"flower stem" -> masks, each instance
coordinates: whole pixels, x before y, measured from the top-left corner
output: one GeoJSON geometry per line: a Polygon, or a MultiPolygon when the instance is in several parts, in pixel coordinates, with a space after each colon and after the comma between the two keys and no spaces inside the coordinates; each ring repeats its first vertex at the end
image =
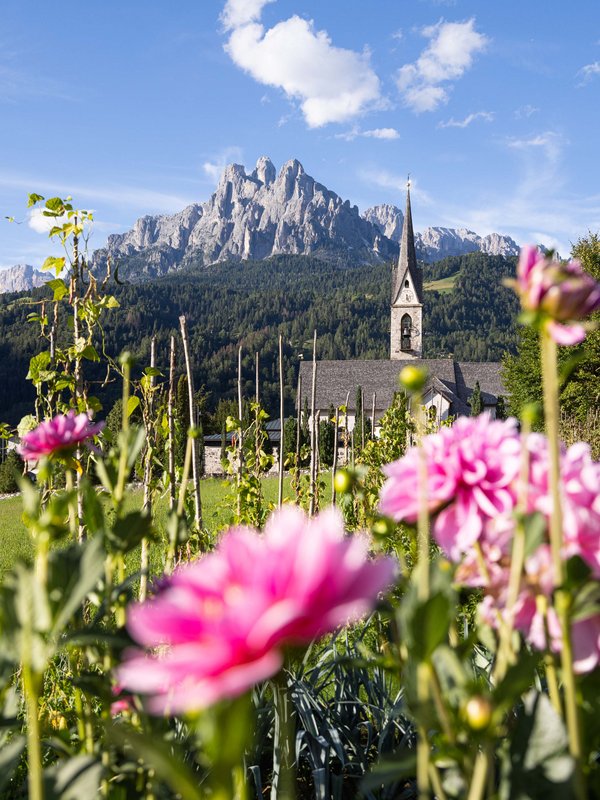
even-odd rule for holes
{"type": "Polygon", "coordinates": [[[28,765],[28,780],[29,800],[43,800],[44,796],[42,776],[42,764],[39,719],[39,704],[38,693],[40,678],[33,673],[29,659],[26,659],[23,664],[23,686],[26,702],[28,765]]]}
{"type": "Polygon", "coordinates": [[[555,606],[562,633],[561,663],[565,697],[566,722],[569,739],[569,750],[576,763],[576,795],[583,800],[586,796],[582,770],[582,750],[573,665],[570,623],[570,597],[563,587],[565,576],[562,554],[563,546],[563,525],[560,489],[559,458],[559,387],[557,367],[557,345],[544,327],[541,337],[542,371],[545,421],[549,453],[549,480],[552,505],[552,514],[550,520],[550,540],[556,589],[555,598],[555,606]]]}
{"type": "MultiPolygon", "coordinates": [[[[426,603],[429,598],[430,590],[429,574],[430,568],[430,555],[429,514],[427,494],[427,485],[428,479],[426,455],[423,445],[423,438],[425,431],[421,392],[415,392],[413,400],[416,411],[416,423],[418,442],[418,514],[417,526],[418,556],[417,566],[418,572],[417,592],[420,603],[426,603]]],[[[427,800],[430,796],[430,744],[425,727],[421,725],[418,728],[417,755],[417,777],[418,795],[421,800],[427,800]]],[[[417,664],[417,695],[420,707],[425,706],[429,700],[430,690],[429,682],[431,676],[429,664],[424,660],[417,664]]]]}

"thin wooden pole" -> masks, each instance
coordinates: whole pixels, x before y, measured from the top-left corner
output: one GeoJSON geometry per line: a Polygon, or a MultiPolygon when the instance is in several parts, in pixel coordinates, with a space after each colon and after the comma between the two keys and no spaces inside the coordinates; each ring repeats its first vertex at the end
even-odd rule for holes
{"type": "Polygon", "coordinates": [[[317,332],[315,328],[313,340],[313,360],[312,381],[311,404],[311,419],[312,423],[311,432],[311,450],[310,473],[310,491],[309,516],[313,517],[316,507],[316,427],[315,421],[316,409],[316,395],[317,373],[316,351],[317,337],[317,332]]]}
{"type": "Polygon", "coordinates": [[[172,512],[175,508],[176,500],[175,471],[175,437],[174,414],[175,386],[175,375],[176,349],[175,336],[172,335],[170,341],[170,357],[169,380],[169,386],[167,408],[168,430],[168,464],[169,486],[169,507],[172,512]]]}
{"type": "Polygon", "coordinates": [[[257,350],[255,353],[255,401],[258,405],[260,401],[259,386],[260,386],[259,381],[259,353],[257,350]]]}
{"type": "MultiPolygon", "coordinates": [[[[147,406],[145,411],[146,444],[144,470],[143,501],[143,510],[151,514],[151,473],[153,448],[152,444],[153,422],[153,389],[155,381],[153,375],[150,375],[149,390],[147,397],[147,406]]],[[[141,542],[140,567],[140,577],[139,600],[143,602],[147,595],[149,558],[148,541],[145,536],[141,542]]],[[[150,369],[154,369],[156,365],[156,340],[154,335],[151,340],[150,355],[150,369]]]]}
{"type": "Polygon", "coordinates": [[[339,418],[339,407],[336,407],[335,413],[334,436],[334,445],[332,469],[332,505],[336,506],[336,502],[335,475],[337,470],[338,454],[338,440],[339,418]]]}
{"type": "Polygon", "coordinates": [[[349,429],[349,422],[348,409],[350,393],[348,390],[346,397],[345,406],[346,409],[345,414],[345,423],[344,446],[344,465],[347,466],[348,464],[348,447],[350,435],[349,429]]]}
{"type": "Polygon", "coordinates": [[[365,390],[361,389],[361,450],[364,450],[365,440],[365,422],[364,399],[364,391],[365,390]]]}
{"type": "Polygon", "coordinates": [[[376,393],[374,393],[373,396],[372,410],[371,427],[371,439],[375,440],[375,424],[376,402],[376,393]]]}
{"type": "MultiPolygon", "coordinates": [[[[194,426],[196,418],[195,411],[193,380],[189,350],[187,328],[185,314],[179,317],[187,377],[190,426],[194,426]]],[[[194,488],[195,514],[195,523],[199,532],[202,527],[202,512],[200,488],[200,481],[196,441],[193,437],[191,446],[192,468],[192,472],[194,488]]]]}
{"type": "Polygon", "coordinates": [[[302,398],[302,379],[299,371],[298,378],[296,401],[297,418],[296,427],[296,438],[295,461],[296,475],[295,482],[296,505],[299,501],[300,473],[301,425],[301,418],[302,410],[301,406],[302,398]]]}
{"type": "Polygon", "coordinates": [[[238,490],[237,495],[237,514],[239,519],[241,512],[241,496],[239,491],[243,474],[243,423],[242,419],[243,413],[242,374],[242,347],[239,345],[238,354],[238,375],[237,379],[238,399],[238,416],[239,420],[238,439],[238,454],[237,477],[238,490]]]}
{"type": "Polygon", "coordinates": [[[283,501],[284,456],[284,380],[283,357],[283,346],[282,335],[280,332],[279,337],[279,361],[280,405],[280,438],[279,461],[278,505],[281,508],[283,501]]]}

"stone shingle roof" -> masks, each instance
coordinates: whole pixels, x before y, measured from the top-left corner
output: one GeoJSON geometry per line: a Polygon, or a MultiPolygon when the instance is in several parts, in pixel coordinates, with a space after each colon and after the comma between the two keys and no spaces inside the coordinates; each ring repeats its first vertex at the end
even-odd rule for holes
{"type": "MultiPolygon", "coordinates": [[[[394,393],[399,389],[398,376],[402,368],[408,365],[425,367],[429,375],[428,385],[444,395],[451,402],[451,414],[462,415],[471,413],[468,401],[477,381],[480,385],[484,405],[495,405],[499,396],[505,394],[500,375],[500,364],[496,362],[458,362],[448,358],[442,359],[317,361],[317,381],[316,406],[321,409],[344,404],[349,391],[349,411],[354,410],[357,385],[363,388],[365,409],[371,409],[373,394],[376,393],[376,410],[382,412],[391,405],[394,393]]],[[[307,361],[300,364],[300,374],[302,381],[302,406],[306,396],[310,407],[312,380],[312,361],[307,361]]]]}

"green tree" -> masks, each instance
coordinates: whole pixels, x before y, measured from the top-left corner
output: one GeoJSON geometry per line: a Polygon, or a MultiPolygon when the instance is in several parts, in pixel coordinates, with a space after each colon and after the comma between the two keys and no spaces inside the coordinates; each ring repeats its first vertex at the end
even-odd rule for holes
{"type": "Polygon", "coordinates": [[[334,422],[335,414],[335,410],[332,404],[329,411],[328,419],[320,421],[319,430],[319,453],[320,463],[324,466],[332,466],[334,453],[335,439],[335,427],[334,422]]]}
{"type": "Polygon", "coordinates": [[[470,414],[473,417],[478,416],[482,413],[483,409],[483,403],[480,385],[477,380],[475,386],[470,398],[470,405],[471,409],[470,414]]]}

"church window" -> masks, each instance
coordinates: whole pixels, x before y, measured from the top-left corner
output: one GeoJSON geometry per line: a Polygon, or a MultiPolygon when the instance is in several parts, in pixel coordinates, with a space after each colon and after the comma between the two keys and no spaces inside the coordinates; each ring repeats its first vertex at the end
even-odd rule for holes
{"type": "Polygon", "coordinates": [[[412,322],[411,318],[409,314],[404,314],[401,320],[401,351],[411,351],[411,336],[412,322]]]}
{"type": "Polygon", "coordinates": [[[404,283],[405,288],[409,288],[410,286],[409,280],[407,280],[409,279],[405,280],[405,285],[404,283]]]}

